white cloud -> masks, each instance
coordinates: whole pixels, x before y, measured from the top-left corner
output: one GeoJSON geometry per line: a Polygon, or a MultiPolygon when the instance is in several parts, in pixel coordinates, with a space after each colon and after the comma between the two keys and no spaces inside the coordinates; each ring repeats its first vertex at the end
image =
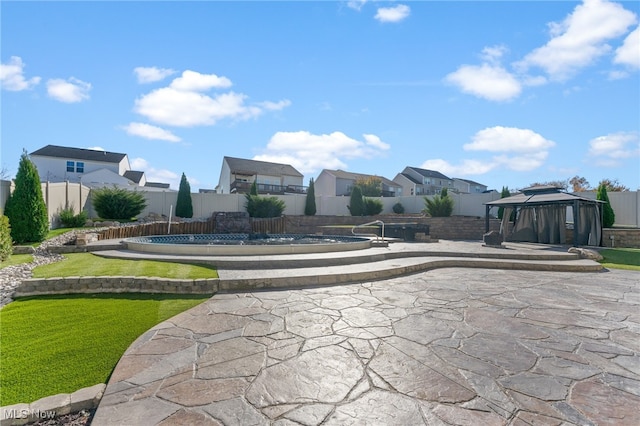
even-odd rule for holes
{"type": "Polygon", "coordinates": [[[438,171],[450,177],[455,176],[462,176],[479,175],[484,174],[496,168],[498,164],[492,161],[484,161],[469,159],[465,159],[456,165],[450,163],[442,159],[432,159],[424,162],[420,167],[426,169],[438,171]]]}
{"type": "Polygon", "coordinates": [[[589,143],[589,148],[588,155],[591,157],[597,157],[596,162],[597,165],[608,167],[617,167],[621,165],[622,160],[635,157],[640,157],[640,134],[637,132],[619,132],[592,139],[589,143]]]}
{"type": "Polygon", "coordinates": [[[348,0],[347,2],[347,6],[352,9],[359,11],[361,10],[363,6],[367,3],[367,0],[348,0]]]}
{"type": "Polygon", "coordinates": [[[279,132],[273,135],[266,147],[264,154],[255,156],[254,160],[267,161],[290,164],[303,173],[315,172],[325,168],[330,169],[346,169],[347,165],[344,160],[358,158],[371,158],[381,155],[391,147],[375,135],[369,134],[363,135],[364,141],[353,139],[341,132],[316,135],[306,131],[296,132],[279,132]]]}
{"type": "Polygon", "coordinates": [[[458,176],[481,175],[496,169],[501,168],[520,172],[533,170],[543,165],[548,156],[548,150],[556,144],[529,129],[495,126],[481,130],[474,135],[472,142],[463,146],[465,151],[482,151],[494,153],[493,157],[484,160],[474,159],[463,159],[457,164],[453,164],[441,159],[432,159],[425,161],[421,167],[439,171],[449,176],[458,176]]]}
{"type": "Polygon", "coordinates": [[[256,117],[267,111],[271,111],[283,109],[292,103],[288,100],[283,100],[276,102],[266,101],[250,105],[246,103],[248,97],[244,94],[232,92],[210,95],[201,92],[216,88],[226,88],[231,86],[231,81],[225,77],[219,77],[213,74],[206,75],[191,71],[185,71],[167,87],[156,89],[142,96],[135,101],[134,111],[152,121],[164,125],[184,127],[215,125],[219,121],[224,119],[239,120],[244,120],[256,117]]]}
{"type": "MultiPolygon", "coordinates": [[[[179,187],[179,183],[182,175],[166,169],[158,169],[151,166],[146,159],[138,157],[139,158],[133,158],[130,163],[132,170],[141,171],[145,173],[146,180],[150,182],[169,183],[171,188],[176,189],[179,187]]],[[[191,185],[193,181],[189,180],[191,185]]],[[[194,186],[195,182],[193,182],[194,186]]]]}
{"type": "Polygon", "coordinates": [[[625,39],[622,46],[617,49],[614,60],[615,63],[626,65],[635,69],[640,69],[640,27],[638,27],[628,35],[625,39]]]}
{"type": "Polygon", "coordinates": [[[464,92],[482,98],[494,101],[508,101],[520,95],[522,89],[519,81],[511,74],[501,66],[485,63],[479,66],[467,65],[461,66],[454,72],[445,77],[445,81],[455,85],[464,92]]]}
{"type": "Polygon", "coordinates": [[[232,81],[225,77],[220,77],[214,74],[203,74],[193,71],[187,70],[182,73],[182,76],[173,80],[170,86],[173,89],[184,91],[197,91],[195,92],[207,91],[213,88],[227,88],[232,86],[232,81]]]}
{"type": "Polygon", "coordinates": [[[482,61],[493,64],[500,64],[500,60],[504,55],[504,54],[508,52],[508,48],[503,45],[498,45],[494,46],[490,46],[483,48],[481,55],[482,61]]]}
{"type": "Polygon", "coordinates": [[[144,123],[133,122],[122,128],[128,133],[128,134],[154,140],[163,140],[171,142],[180,142],[182,139],[175,135],[171,132],[161,128],[144,123]]]}
{"type": "Polygon", "coordinates": [[[104,148],[99,146],[94,146],[96,147],[88,147],[85,149],[100,151],[105,151],[105,149],[104,148]]]}
{"type": "Polygon", "coordinates": [[[538,67],[544,70],[552,80],[566,80],[582,68],[591,64],[612,49],[606,42],[623,35],[627,32],[627,28],[636,22],[636,17],[634,13],[624,9],[622,5],[604,0],[585,0],[582,4],[577,6],[569,16],[562,22],[549,24],[551,38],[546,45],[535,49],[525,56],[523,60],[514,65],[525,73],[530,67],[538,67]]]}
{"type": "Polygon", "coordinates": [[[400,22],[408,17],[410,13],[410,9],[409,6],[400,4],[394,7],[384,8],[378,8],[377,12],[374,18],[379,21],[385,23],[389,22],[394,23],[400,22]]]}
{"type": "Polygon", "coordinates": [[[472,143],[462,146],[466,150],[500,152],[537,152],[544,151],[556,145],[555,143],[528,129],[524,129],[509,127],[496,126],[481,130],[474,135],[472,143]]]}
{"type": "Polygon", "coordinates": [[[89,92],[91,89],[91,84],[72,77],[67,80],[59,79],[51,79],[47,81],[47,92],[50,97],[61,102],[70,103],[75,103],[84,101],[89,99],[89,92]]]}
{"type": "Polygon", "coordinates": [[[133,70],[137,77],[137,81],[142,84],[155,82],[160,81],[167,77],[176,73],[176,71],[171,69],[152,67],[137,67],[133,70]]]}
{"type": "Polygon", "coordinates": [[[20,91],[30,89],[39,83],[41,79],[40,77],[33,77],[25,80],[24,71],[26,64],[23,63],[21,58],[16,56],[12,56],[7,64],[0,64],[0,82],[3,89],[11,91],[20,91]]]}

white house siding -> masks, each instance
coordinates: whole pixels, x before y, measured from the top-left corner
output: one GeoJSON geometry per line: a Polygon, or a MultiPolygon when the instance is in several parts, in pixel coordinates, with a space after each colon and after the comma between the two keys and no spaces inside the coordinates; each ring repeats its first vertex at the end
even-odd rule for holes
{"type": "Polygon", "coordinates": [[[128,161],[123,160],[119,164],[111,163],[87,161],[79,159],[69,158],[62,158],[35,156],[30,156],[31,160],[36,167],[38,171],[41,181],[60,182],[68,181],[73,182],[79,182],[83,175],[103,169],[110,170],[117,174],[122,174],[126,171],[125,167],[128,165],[128,161]],[[84,162],[84,173],[67,172],[67,161],[84,162]]]}

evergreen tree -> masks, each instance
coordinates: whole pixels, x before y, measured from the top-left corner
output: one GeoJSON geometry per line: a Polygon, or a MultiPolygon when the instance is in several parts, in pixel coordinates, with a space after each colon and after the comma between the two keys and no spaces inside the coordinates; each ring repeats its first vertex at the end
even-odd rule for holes
{"type": "Polygon", "coordinates": [[[175,215],[182,218],[193,218],[193,209],[191,195],[191,191],[189,183],[184,173],[182,173],[177,199],[175,215]]]}
{"type": "Polygon", "coordinates": [[[347,206],[352,216],[363,216],[365,213],[365,208],[362,193],[359,186],[354,186],[351,193],[350,204],[351,205],[347,206]]]}
{"type": "Polygon", "coordinates": [[[9,219],[11,230],[11,236],[14,242],[21,244],[29,242],[40,242],[44,240],[49,230],[49,225],[47,209],[43,198],[40,179],[36,168],[29,158],[27,152],[23,150],[15,180],[15,189],[7,201],[5,208],[5,214],[9,219]]]}
{"type": "Polygon", "coordinates": [[[252,195],[256,196],[258,195],[257,182],[258,181],[254,180],[250,188],[250,190],[249,194],[252,195]]]}
{"type": "Polygon", "coordinates": [[[315,179],[311,178],[309,184],[306,197],[305,209],[304,214],[310,216],[316,215],[316,202],[315,197],[314,180],[315,179]]]}
{"type": "Polygon", "coordinates": [[[604,228],[608,228],[612,227],[615,222],[615,214],[612,208],[608,197],[606,184],[601,183],[598,188],[596,196],[597,200],[604,201],[604,204],[602,204],[603,212],[603,221],[602,225],[604,228]]]}
{"type": "MultiPolygon", "coordinates": [[[[501,198],[506,198],[510,196],[511,195],[509,190],[507,186],[503,186],[501,192],[501,198]]],[[[498,212],[498,218],[501,219],[503,218],[504,211],[504,207],[499,207],[498,212]]]]}

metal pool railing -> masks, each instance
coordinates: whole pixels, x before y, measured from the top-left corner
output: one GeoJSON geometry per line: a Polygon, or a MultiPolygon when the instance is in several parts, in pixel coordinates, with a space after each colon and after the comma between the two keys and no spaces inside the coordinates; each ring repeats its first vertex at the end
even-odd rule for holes
{"type": "Polygon", "coordinates": [[[385,239],[385,226],[384,222],[380,220],[376,220],[368,223],[352,226],[351,233],[355,236],[367,236],[371,237],[372,236],[376,238],[377,241],[381,238],[384,243],[385,239]],[[373,225],[377,224],[381,225],[381,235],[370,233],[357,233],[355,232],[356,228],[373,225]]]}

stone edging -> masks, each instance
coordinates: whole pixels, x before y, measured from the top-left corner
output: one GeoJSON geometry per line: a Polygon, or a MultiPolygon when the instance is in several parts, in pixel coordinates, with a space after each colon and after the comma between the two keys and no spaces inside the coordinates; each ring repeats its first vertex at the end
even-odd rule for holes
{"type": "Polygon", "coordinates": [[[85,410],[97,408],[106,387],[106,384],[98,384],[93,386],[80,389],[70,394],[59,394],[43,398],[29,404],[25,403],[20,403],[4,407],[0,407],[0,426],[6,426],[23,425],[32,422],[49,419],[60,416],[85,410]]]}
{"type": "Polygon", "coordinates": [[[117,293],[121,292],[140,293],[167,293],[190,294],[212,294],[217,292],[219,288],[219,278],[199,279],[179,279],[121,276],[104,276],[98,277],[90,276],[76,277],[62,277],[41,279],[35,278],[23,280],[15,290],[15,297],[19,297],[54,294],[85,293],[117,293]]]}

